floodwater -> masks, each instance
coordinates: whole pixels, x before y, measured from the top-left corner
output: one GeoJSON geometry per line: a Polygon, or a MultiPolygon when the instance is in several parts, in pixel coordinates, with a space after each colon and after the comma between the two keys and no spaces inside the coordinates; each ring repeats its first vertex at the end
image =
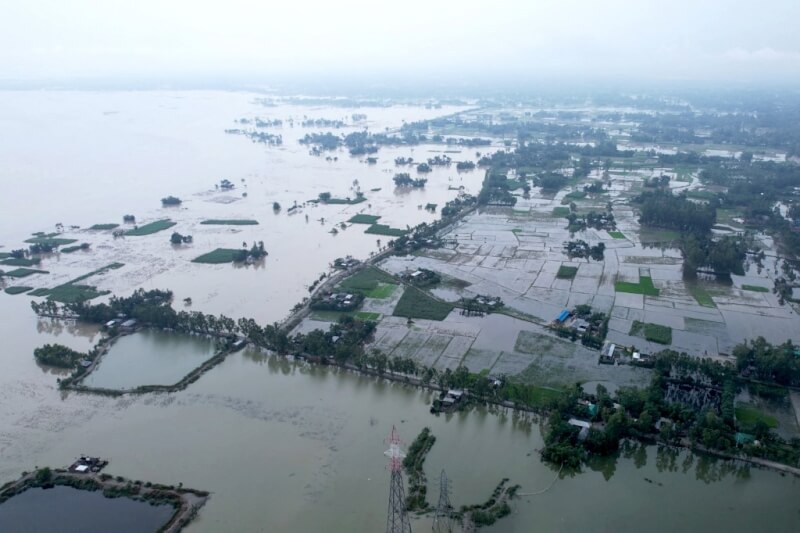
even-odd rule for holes
{"type": "Polygon", "coordinates": [[[164,505],[156,506],[126,498],[106,498],[101,491],[92,492],[63,486],[58,486],[47,490],[38,488],[30,489],[0,505],[0,530],[4,533],[56,533],[104,533],[111,531],[118,533],[152,533],[165,524],[176,511],[172,506],[164,505]]]}
{"type": "Polygon", "coordinates": [[[86,386],[115,389],[128,389],[143,385],[170,385],[176,383],[195,368],[213,356],[214,352],[214,342],[209,338],[151,330],[144,330],[134,334],[121,337],[113,344],[94,370],[83,382],[86,386]]]}
{"type": "MultiPolygon", "coordinates": [[[[122,214],[134,213],[140,222],[168,216],[179,223],[174,230],[194,235],[194,244],[172,248],[168,231],[145,237],[112,240],[108,233],[74,230],[67,235],[92,244],[91,252],[45,258],[42,267],[51,273],[27,277],[25,284],[50,287],[119,260],[125,267],[87,280],[120,295],[140,287],[173,289],[177,301],[192,296],[193,309],[268,322],[281,319],[334,258],[348,254],[363,258],[377,249],[377,237],[354,225],[332,237],[330,227],[361,211],[383,215],[381,222],[400,228],[437,217],[416,206],[452,199],[455,185],[477,193],[483,172],[456,174],[454,167],[434,169],[424,191],[397,192],[391,183],[395,156],[431,157],[440,146],[382,149],[374,166],[339,151],[337,163],[311,156],[295,139],[318,128],[281,127],[285,145],[269,149],[221,132],[242,116],[337,118],[349,116],[353,109],[282,106],[261,108],[246,93],[4,93],[0,99],[0,127],[15,133],[0,146],[0,175],[5,183],[17,183],[14,193],[0,196],[0,245],[15,249],[32,231],[48,231],[58,222],[81,225],[121,221],[122,214]],[[191,259],[216,247],[234,247],[262,239],[271,255],[258,268],[193,264],[191,259]],[[320,206],[289,217],[285,208],[327,191],[347,197],[356,178],[372,205],[320,206]],[[201,226],[200,221],[211,218],[256,218],[261,225],[242,227],[201,226]],[[181,209],[161,209],[159,199],[171,193],[184,199],[181,209]],[[237,184],[236,193],[217,193],[212,186],[224,177],[237,184]],[[285,206],[279,214],[272,213],[273,200],[285,206]]],[[[189,531],[374,531],[384,529],[388,487],[383,440],[394,424],[408,444],[427,425],[439,439],[426,460],[431,503],[436,501],[438,472],[444,467],[452,481],[453,505],[483,502],[503,476],[521,485],[523,493],[540,491],[551,483],[557,472],[538,461],[542,438],[537,424],[483,411],[435,417],[429,413],[431,393],[326,368],[297,365],[248,350],[234,353],[183,392],[114,398],[60,393],[52,372],[35,365],[32,349],[52,341],[85,351],[97,342],[98,328],[36,319],[29,307],[30,297],[0,295],[4,349],[0,361],[0,481],[10,480],[37,465],[63,466],[82,453],[109,458],[109,472],[131,478],[209,490],[213,495],[189,531]]],[[[671,459],[646,446],[625,458],[600,462],[579,475],[562,478],[547,493],[516,500],[513,513],[491,531],[672,531],[676,530],[793,531],[800,529],[799,480],[753,469],[746,478],[725,469],[729,463],[703,461],[691,455],[671,459]]],[[[362,109],[373,132],[454,110],[392,107],[362,109]]],[[[472,148],[453,159],[476,159],[472,148]]],[[[416,530],[429,527],[417,519],[416,530]]]]}

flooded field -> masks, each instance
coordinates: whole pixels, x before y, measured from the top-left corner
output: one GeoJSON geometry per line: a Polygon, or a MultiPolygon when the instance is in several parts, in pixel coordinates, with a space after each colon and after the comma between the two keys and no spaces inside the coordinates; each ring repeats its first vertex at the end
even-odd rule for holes
{"type": "Polygon", "coordinates": [[[176,383],[192,370],[213,356],[215,349],[212,339],[152,330],[144,330],[134,334],[121,337],[111,347],[94,370],[84,379],[83,384],[92,387],[112,389],[128,389],[143,385],[170,385],[176,383]]]}
{"type": "MultiPolygon", "coordinates": [[[[0,307],[5,344],[0,363],[0,480],[12,479],[35,465],[63,466],[82,453],[109,458],[114,472],[130,478],[208,489],[213,495],[188,531],[367,531],[384,529],[388,486],[383,440],[394,424],[408,444],[427,425],[438,439],[425,464],[430,481],[446,468],[456,506],[484,501],[503,476],[523,487],[511,514],[491,531],[665,531],[719,528],[734,532],[799,530],[798,479],[650,446],[633,446],[620,456],[589,465],[583,474],[560,478],[549,492],[532,495],[550,485],[558,473],[539,461],[542,435],[537,422],[486,410],[436,417],[430,414],[431,393],[331,369],[297,364],[248,349],[235,353],[182,392],[113,398],[59,392],[56,371],[35,365],[32,351],[54,341],[85,352],[98,341],[98,328],[34,317],[29,296],[1,294],[0,307]]],[[[63,223],[63,237],[91,244],[88,250],[48,255],[25,283],[34,288],[53,288],[118,261],[125,266],[93,275],[84,282],[123,296],[138,288],[172,290],[182,309],[256,319],[261,325],[283,319],[337,256],[367,257],[392,237],[365,234],[363,225],[340,226],[357,213],[381,216],[380,223],[401,229],[438,218],[423,206],[479,191],[484,172],[435,166],[423,191],[394,188],[395,156],[423,160],[447,151],[455,160],[477,160],[476,149],[427,145],[381,149],[374,164],[341,150],[315,157],[296,139],[328,128],[299,126],[303,118],[341,119],[347,124],[336,133],[395,130],[405,122],[453,113],[464,108],[387,107],[359,108],[368,118],[353,124],[352,109],[279,103],[265,108],[247,93],[23,93],[6,93],[0,101],[0,127],[16,133],[0,146],[0,167],[4,182],[16,182],[13,193],[0,196],[0,251],[16,249],[36,231],[50,232],[63,223]],[[284,124],[268,131],[283,135],[283,145],[269,148],[223,132],[239,118],[284,119],[284,124]],[[199,264],[191,260],[217,248],[236,249],[263,240],[268,257],[250,266],[199,264]],[[89,230],[93,224],[121,224],[123,214],[134,214],[139,225],[168,217],[177,225],[152,235],[114,238],[111,230],[89,230]],[[368,199],[360,204],[316,205],[305,203],[325,191],[340,199],[361,190],[368,199]],[[207,225],[209,219],[249,219],[253,225],[207,225]],[[183,199],[181,207],[162,208],[160,200],[171,194],[183,199]],[[191,243],[172,245],[171,231],[194,236],[191,243]],[[215,188],[222,178],[236,184],[231,192],[215,188]]],[[[759,334],[778,342],[800,325],[790,308],[778,306],[772,293],[743,290],[745,284],[767,285],[771,271],[751,270],[728,286],[704,285],[714,305],[702,305],[680,277],[680,254],[675,249],[644,246],[634,212],[623,204],[650,171],[614,174],[610,197],[577,201],[581,210],[612,201],[621,237],[590,229],[583,237],[606,245],[605,262],[567,261],[560,248],[570,235],[564,219],[552,215],[569,190],[547,199],[536,190],[513,209],[491,209],[469,216],[446,234],[447,248],[384,261],[380,266],[393,274],[424,266],[452,280],[436,294],[447,301],[474,294],[499,295],[516,316],[465,317],[454,311],[441,322],[391,317],[403,289],[383,290],[363,308],[382,317],[373,347],[442,368],[468,367],[520,375],[543,385],[559,386],[582,380],[614,386],[645,383],[649,374],[632,368],[597,367],[597,352],[550,336],[541,326],[566,308],[585,303],[611,314],[609,340],[655,350],[661,347],[629,334],[635,319],[672,326],[675,349],[726,354],[739,340],[759,334]],[[657,297],[616,292],[616,280],[635,282],[645,271],[662,293],[657,297]],[[573,280],[557,278],[564,264],[578,268],[573,280]]],[[[119,340],[85,383],[109,388],[174,382],[211,354],[208,342],[195,338],[178,340],[143,331],[119,340]]],[[[317,314],[302,322],[300,331],[325,326],[332,317],[317,314]]],[[[432,482],[427,497],[435,503],[437,488],[432,482]]],[[[428,528],[427,519],[416,519],[416,529],[428,528]]],[[[691,187],[691,178],[674,186],[691,187]]]]}
{"type": "Polygon", "coordinates": [[[7,533],[22,533],[56,531],[64,533],[104,533],[110,531],[121,533],[151,533],[164,526],[176,510],[171,506],[160,505],[156,506],[126,498],[107,498],[99,491],[94,492],[59,486],[48,489],[32,488],[0,505],[0,531],[7,533]]]}

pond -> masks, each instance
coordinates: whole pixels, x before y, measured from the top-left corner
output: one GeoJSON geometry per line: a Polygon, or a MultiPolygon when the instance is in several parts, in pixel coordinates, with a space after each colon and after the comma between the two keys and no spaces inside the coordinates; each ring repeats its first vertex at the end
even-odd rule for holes
{"type": "Polygon", "coordinates": [[[64,486],[58,486],[47,490],[39,488],[30,489],[12,498],[0,505],[0,530],[4,533],[104,533],[111,531],[118,533],[153,533],[169,521],[176,509],[168,505],[155,505],[126,498],[106,498],[101,491],[92,492],[64,486]]]}
{"type": "Polygon", "coordinates": [[[113,389],[128,389],[143,385],[170,385],[178,382],[187,374],[214,355],[214,341],[207,338],[154,330],[145,330],[121,337],[109,349],[93,372],[83,381],[86,386],[113,389]]]}

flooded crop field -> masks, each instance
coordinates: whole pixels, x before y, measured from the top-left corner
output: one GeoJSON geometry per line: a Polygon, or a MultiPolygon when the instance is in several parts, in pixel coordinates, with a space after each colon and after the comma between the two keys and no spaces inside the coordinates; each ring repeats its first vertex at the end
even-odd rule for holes
{"type": "MultiPolygon", "coordinates": [[[[354,310],[311,309],[290,333],[308,334],[350,316],[378,323],[366,349],[446,372],[462,367],[559,392],[578,383],[586,389],[649,385],[653,372],[630,365],[598,364],[599,349],[559,336],[548,326],[565,310],[587,305],[607,316],[607,342],[653,353],[665,348],[728,362],[737,343],[759,336],[778,344],[800,328],[797,311],[771,289],[779,274],[778,245],[761,232],[754,236],[767,258],[759,266],[748,256],[744,275],[732,275],[727,283],[704,279],[685,281],[673,231],[642,226],[630,201],[651,180],[668,174],[670,191],[704,194],[696,169],[657,167],[643,154],[636,165],[615,160],[553,193],[536,186],[523,193],[528,179],[511,171],[515,204],[477,207],[434,235],[441,244],[376,258],[375,280],[365,289],[332,267],[337,258],[369,259],[419,224],[438,222],[448,201],[480,195],[487,169],[455,167],[491,152],[512,152],[513,142],[494,136],[481,146],[436,141],[381,146],[379,151],[350,155],[343,145],[329,150],[297,142],[309,134],[400,133],[404,124],[451,116],[497,121],[543,111],[535,108],[408,104],[356,107],[243,92],[169,91],[137,92],[5,92],[0,99],[0,127],[15,132],[0,147],[0,177],[15,186],[0,198],[0,254],[61,238],[60,252],[42,253],[39,263],[15,266],[0,295],[4,354],[0,359],[0,483],[40,465],[64,466],[83,453],[110,459],[114,471],[128,478],[207,489],[212,496],[186,531],[371,531],[385,528],[388,481],[383,440],[394,425],[408,443],[426,426],[438,438],[423,467],[430,481],[447,469],[454,507],[484,502],[503,477],[522,487],[509,515],[488,531],[642,531],[704,530],[784,532],[800,529],[799,478],[665,446],[627,442],[618,453],[588,461],[581,473],[569,473],[540,460],[546,422],[535,415],[487,405],[435,416],[430,412],[434,391],[277,355],[252,346],[234,352],[182,391],[110,397],[59,390],[58,381],[70,372],[37,363],[33,349],[52,342],[86,353],[103,338],[103,327],[34,315],[30,302],[108,301],[140,290],[171,289],[175,310],[253,319],[262,325],[281,322],[328,277],[341,275],[328,289],[344,301],[358,291],[364,301],[354,310]],[[596,210],[614,212],[614,229],[571,228],[566,215],[585,215],[596,210]],[[576,238],[605,246],[603,261],[566,256],[564,243],[576,238]],[[502,300],[497,312],[464,313],[463,300],[502,300]],[[415,164],[446,155],[453,161],[418,173],[415,164]],[[438,277],[430,286],[415,287],[412,275],[431,271],[438,277]],[[408,172],[408,180],[428,179],[420,186],[396,185],[396,174],[408,172]],[[583,188],[596,179],[606,182],[604,193],[586,194],[583,188]],[[266,256],[234,262],[262,244],[266,256]],[[414,165],[398,165],[397,158],[414,158],[414,165]],[[669,344],[656,335],[669,329],[669,344]]],[[[146,329],[118,338],[83,382],[90,387],[119,389],[173,384],[216,353],[213,339],[146,329]]],[[[769,398],[741,390],[736,401],[743,417],[750,408],[768,413],[785,439],[799,435],[796,397],[769,398]]],[[[55,495],[72,511],[84,506],[62,487],[47,491],[30,490],[0,506],[0,531],[14,531],[20,519],[55,495]]],[[[744,226],[738,212],[730,210],[714,231],[735,234],[744,226]]],[[[427,133],[466,139],[479,133],[449,123],[427,133]]],[[[130,531],[154,531],[162,517],[154,506],[151,521],[129,520],[130,531]]],[[[91,503],[114,519],[128,515],[112,506],[139,503],[105,500],[91,503]]],[[[636,144],[637,152],[672,154],[676,147],[636,144]]],[[[599,125],[625,133],[634,123],[597,120],[599,125]]],[[[415,530],[430,528],[430,516],[414,516],[415,530]]],[[[435,506],[439,487],[428,486],[427,501],[435,506]]],[[[620,147],[635,145],[616,133],[620,147]]],[[[91,527],[117,528],[97,519],[91,527]]]]}

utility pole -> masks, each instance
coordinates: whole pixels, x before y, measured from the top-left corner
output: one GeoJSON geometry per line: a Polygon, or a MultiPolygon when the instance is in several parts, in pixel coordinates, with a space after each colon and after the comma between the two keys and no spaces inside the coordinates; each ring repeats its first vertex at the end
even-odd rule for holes
{"type": "Polygon", "coordinates": [[[439,533],[452,533],[453,528],[451,512],[452,508],[449,497],[449,481],[443,468],[440,477],[440,488],[439,499],[433,523],[433,531],[439,533]]]}
{"type": "Polygon", "coordinates": [[[402,476],[402,460],[406,455],[400,448],[401,441],[394,425],[392,431],[386,441],[390,448],[384,454],[390,458],[389,464],[391,473],[390,491],[387,518],[386,533],[411,533],[411,528],[408,516],[406,510],[406,501],[404,489],[404,484],[402,476]]]}

